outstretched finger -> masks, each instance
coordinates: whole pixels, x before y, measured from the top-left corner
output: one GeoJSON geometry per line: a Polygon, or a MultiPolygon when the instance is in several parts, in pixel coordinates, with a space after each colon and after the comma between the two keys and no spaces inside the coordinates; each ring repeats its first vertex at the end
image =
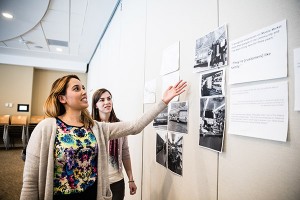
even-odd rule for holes
{"type": "Polygon", "coordinates": [[[181,90],[177,92],[176,91],[176,95],[179,95],[183,93],[184,91],[185,93],[185,90],[181,90]]]}
{"type": "Polygon", "coordinates": [[[183,81],[185,82],[181,82],[176,88],[179,90],[181,90],[187,86],[187,82],[183,81]]]}
{"type": "Polygon", "coordinates": [[[175,88],[184,80],[179,80],[174,86],[175,88]]]}

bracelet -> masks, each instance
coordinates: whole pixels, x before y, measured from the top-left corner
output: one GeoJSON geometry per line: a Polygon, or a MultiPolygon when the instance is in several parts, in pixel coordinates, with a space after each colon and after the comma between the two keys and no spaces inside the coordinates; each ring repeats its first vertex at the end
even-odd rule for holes
{"type": "Polygon", "coordinates": [[[135,181],[133,180],[129,180],[128,183],[133,182],[135,181]]]}

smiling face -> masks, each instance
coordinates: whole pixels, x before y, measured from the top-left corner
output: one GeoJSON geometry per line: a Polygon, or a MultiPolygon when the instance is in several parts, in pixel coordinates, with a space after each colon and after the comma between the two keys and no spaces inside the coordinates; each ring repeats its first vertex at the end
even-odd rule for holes
{"type": "Polygon", "coordinates": [[[111,94],[108,92],[104,92],[100,97],[97,103],[96,102],[96,107],[98,108],[100,116],[102,115],[100,114],[110,114],[112,110],[112,106],[113,106],[111,94]]]}
{"type": "Polygon", "coordinates": [[[65,106],[66,110],[68,109],[75,110],[80,110],[80,111],[88,107],[87,95],[86,94],[85,88],[78,79],[72,78],[71,78],[67,86],[67,87],[66,91],[64,95],[60,95],[59,98],[60,102],[65,106]]]}

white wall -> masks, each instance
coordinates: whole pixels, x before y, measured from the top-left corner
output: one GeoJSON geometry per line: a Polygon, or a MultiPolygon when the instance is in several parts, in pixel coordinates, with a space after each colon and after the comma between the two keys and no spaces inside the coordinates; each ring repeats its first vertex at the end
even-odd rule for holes
{"type": "Polygon", "coordinates": [[[300,112],[294,112],[294,98],[293,49],[300,46],[300,0],[292,0],[286,1],[282,0],[246,1],[231,0],[227,1],[220,1],[220,23],[228,22],[229,37],[229,41],[285,19],[287,19],[288,63],[289,107],[288,141],[285,143],[266,140],[227,135],[225,143],[225,153],[220,155],[219,164],[219,200],[257,199],[299,199],[300,195],[299,185],[300,183],[300,158],[298,155],[300,148],[300,137],[299,133],[300,127],[299,123],[300,119],[300,112]],[[232,5],[236,5],[234,11],[232,5]]]}
{"type": "MultiPolygon", "coordinates": [[[[99,88],[107,88],[112,93],[113,99],[114,109],[117,115],[122,121],[134,120],[137,116],[141,116],[143,112],[143,94],[144,70],[145,29],[146,2],[138,0],[130,0],[120,6],[117,11],[92,61],[89,66],[88,81],[89,102],[91,103],[91,99],[94,91],[99,88]]],[[[130,197],[126,172],[124,170],[126,193],[126,199],[141,200],[142,162],[142,140],[143,134],[135,136],[128,136],[134,180],[138,188],[136,195],[130,197]]]]}
{"type": "MultiPolygon", "coordinates": [[[[203,150],[198,146],[199,136],[199,109],[198,74],[192,73],[195,52],[195,41],[200,37],[215,29],[218,27],[217,8],[217,1],[192,0],[188,1],[160,1],[152,0],[147,2],[146,62],[145,71],[145,81],[151,80],[157,77],[157,99],[161,98],[161,76],[159,76],[163,50],[177,41],[180,41],[180,78],[189,82],[189,91],[180,97],[180,101],[189,101],[189,134],[184,136],[183,147],[183,177],[177,176],[164,168],[155,161],[156,134],[152,127],[148,127],[145,132],[145,136],[144,157],[147,157],[147,165],[145,162],[143,178],[145,182],[145,187],[143,191],[143,199],[147,200],[186,199],[202,199],[206,200],[213,199],[217,199],[217,191],[218,157],[217,153],[207,150],[203,150]]],[[[147,104],[146,109],[152,106],[147,104]]]]}
{"type": "MultiPolygon", "coordinates": [[[[184,136],[183,147],[183,177],[175,175],[160,165],[155,161],[156,139],[155,131],[149,124],[144,131],[144,135],[130,136],[130,146],[133,159],[133,169],[139,192],[135,197],[129,198],[128,193],[125,199],[162,200],[200,199],[207,200],[260,200],[273,199],[298,200],[300,195],[300,141],[300,113],[293,111],[294,97],[293,48],[300,47],[300,0],[260,0],[244,1],[238,0],[208,1],[202,0],[174,1],[166,0],[123,0],[122,11],[116,15],[91,64],[88,76],[88,90],[106,87],[112,91],[116,113],[124,120],[132,120],[150,108],[151,104],[143,104],[143,87],[145,82],[153,79],[157,79],[157,102],[161,97],[161,76],[159,75],[163,50],[175,42],[180,40],[180,77],[188,81],[189,87],[187,92],[180,96],[180,101],[189,101],[189,134],[184,136]],[[221,154],[199,147],[199,103],[198,80],[199,74],[192,74],[195,45],[195,40],[227,23],[229,42],[237,38],[278,22],[287,18],[288,48],[289,115],[288,141],[287,143],[230,135],[225,130],[224,147],[224,152],[221,154]]],[[[226,86],[226,90],[230,91],[230,86],[226,86]]],[[[230,99],[227,95],[227,106],[230,99]]],[[[227,109],[227,120],[229,112],[227,109]]]]}

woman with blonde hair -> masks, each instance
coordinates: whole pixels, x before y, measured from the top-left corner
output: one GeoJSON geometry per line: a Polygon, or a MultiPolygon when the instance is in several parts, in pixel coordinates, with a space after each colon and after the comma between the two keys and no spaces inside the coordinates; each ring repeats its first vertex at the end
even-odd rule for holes
{"type": "Polygon", "coordinates": [[[87,109],[88,105],[86,90],[76,75],[68,75],[58,79],[53,83],[52,88],[44,106],[45,113],[48,117],[39,123],[32,133],[27,146],[25,163],[23,177],[23,183],[20,200],[25,200],[80,200],[86,199],[93,200],[108,200],[113,199],[109,185],[108,174],[108,148],[109,140],[139,133],[161,112],[174,97],[181,94],[186,86],[186,82],[180,81],[166,90],[161,101],[158,102],[152,109],[145,113],[138,119],[132,122],[127,122],[107,123],[94,121],[89,114],[87,109]]]}

